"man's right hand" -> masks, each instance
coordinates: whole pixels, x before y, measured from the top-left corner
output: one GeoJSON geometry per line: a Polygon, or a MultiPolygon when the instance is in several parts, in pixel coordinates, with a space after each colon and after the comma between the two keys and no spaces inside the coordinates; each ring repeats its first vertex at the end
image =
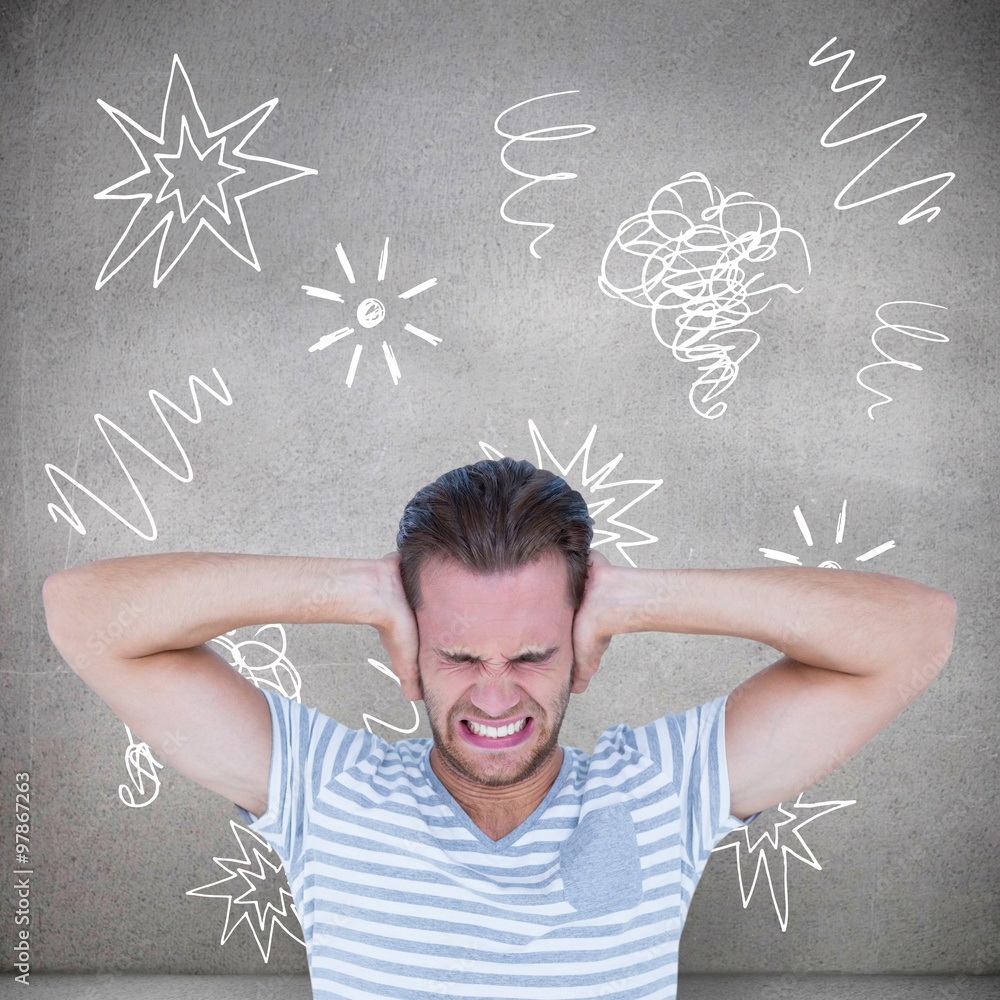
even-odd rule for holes
{"type": "Polygon", "coordinates": [[[411,702],[422,698],[417,662],[419,647],[417,623],[405,595],[400,574],[400,556],[394,551],[379,560],[379,584],[377,590],[382,599],[382,612],[374,616],[371,624],[378,630],[381,641],[389,654],[393,670],[400,683],[403,695],[411,702]]]}

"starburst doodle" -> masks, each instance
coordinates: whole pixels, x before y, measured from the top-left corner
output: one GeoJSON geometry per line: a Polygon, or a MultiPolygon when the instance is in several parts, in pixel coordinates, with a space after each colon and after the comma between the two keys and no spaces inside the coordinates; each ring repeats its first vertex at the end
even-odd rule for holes
{"type": "Polygon", "coordinates": [[[154,289],[164,280],[203,228],[212,233],[228,250],[260,272],[260,267],[244,214],[242,201],[267,189],[300,177],[316,174],[317,170],[244,152],[245,145],[266,120],[279,101],[276,97],[229,124],[210,131],[180,58],[174,54],[158,136],[103,100],[97,101],[125,134],[142,163],[140,170],[95,195],[97,200],[137,200],[139,204],[121,237],[103,265],[95,287],[99,290],[159,232],[160,238],[153,280],[154,289]]]}
{"type": "Polygon", "coordinates": [[[818,871],[823,868],[799,832],[806,825],[833,811],[855,804],[857,800],[843,800],[804,804],[801,792],[789,810],[780,802],[776,808],[785,818],[772,824],[773,831],[767,830],[751,844],[750,826],[740,827],[731,834],[735,839],[714,848],[713,853],[731,849],[735,849],[742,905],[746,909],[752,897],[762,870],[766,877],[772,901],[783,933],[787,930],[789,905],[788,892],[788,872],[789,856],[818,871]],[[782,877],[776,886],[768,856],[775,862],[775,876],[779,851],[782,877]],[[752,880],[747,890],[744,875],[744,861],[748,867],[756,856],[752,880]],[[801,818],[799,813],[803,810],[819,810],[801,818]],[[799,853],[794,843],[786,842],[795,837],[803,853],[799,853]],[[783,829],[796,820],[800,820],[789,830],[783,829]]]}
{"type": "Polygon", "coordinates": [[[299,919],[291,894],[284,886],[285,877],[281,863],[271,846],[262,838],[234,820],[230,820],[230,826],[242,853],[240,858],[212,858],[227,873],[226,877],[215,882],[187,891],[186,895],[227,899],[226,920],[220,944],[224,945],[238,926],[245,921],[251,932],[264,960],[268,961],[276,927],[304,947],[304,940],[283,922],[299,919]],[[233,919],[235,906],[238,915],[233,919]]]}
{"type": "MultiPolygon", "coordinates": [[[[595,471],[590,471],[592,450],[598,427],[593,426],[583,444],[570,461],[564,465],[558,461],[545,443],[534,421],[528,420],[529,431],[535,450],[537,467],[555,471],[577,488],[588,502],[588,511],[595,522],[593,548],[613,542],[619,553],[632,567],[636,566],[627,549],[657,542],[658,537],[620,520],[628,511],[662,485],[663,479],[624,479],[607,482],[625,456],[621,453],[595,471]],[[626,495],[638,491],[637,495],[613,509],[623,491],[626,495]],[[600,516],[607,528],[597,527],[600,516]],[[588,499],[597,494],[594,500],[588,499]]],[[[504,457],[496,448],[480,441],[480,447],[487,458],[496,459],[504,457]]]]}

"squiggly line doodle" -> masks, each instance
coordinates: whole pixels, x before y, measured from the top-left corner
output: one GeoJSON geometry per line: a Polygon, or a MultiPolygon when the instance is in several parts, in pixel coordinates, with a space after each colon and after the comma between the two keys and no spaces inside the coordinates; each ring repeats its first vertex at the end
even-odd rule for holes
{"type": "Polygon", "coordinates": [[[799,832],[803,827],[825,815],[856,803],[856,800],[841,800],[813,803],[804,803],[800,792],[792,806],[793,810],[823,810],[801,818],[801,812],[792,812],[781,803],[775,808],[787,818],[773,824],[773,833],[766,831],[751,844],[749,826],[741,827],[731,833],[733,840],[714,847],[712,853],[730,849],[735,849],[742,906],[747,909],[763,869],[769,888],[772,901],[782,932],[787,930],[789,913],[788,880],[789,857],[795,858],[817,871],[822,871],[822,866],[799,832]],[[795,820],[800,820],[790,831],[784,831],[784,836],[794,835],[805,854],[798,853],[794,846],[781,842],[782,829],[795,820]],[[756,861],[749,889],[745,889],[744,870],[744,858],[749,863],[756,853],[756,861]],[[776,882],[777,871],[772,875],[768,855],[775,856],[780,852],[781,880],[776,882]]]}
{"type": "Polygon", "coordinates": [[[139,200],[128,226],[103,265],[95,287],[99,289],[120,270],[162,229],[152,285],[158,287],[204,227],[213,234],[228,250],[260,272],[260,266],[248,231],[242,201],[279,184],[317,173],[314,169],[244,152],[244,147],[279,103],[276,97],[232,122],[210,131],[180,58],[175,53],[162,111],[159,136],[102,100],[97,101],[123,131],[142,163],[140,170],[95,195],[97,200],[139,200]],[[150,167],[150,160],[156,160],[157,171],[150,167]]]}
{"type": "Polygon", "coordinates": [[[877,352],[886,360],[869,364],[858,371],[856,378],[859,385],[883,398],[879,401],[870,405],[867,411],[870,419],[874,419],[872,411],[878,406],[891,402],[893,397],[872,387],[862,380],[862,374],[871,369],[887,365],[896,365],[910,370],[923,371],[922,367],[914,362],[899,360],[888,354],[878,343],[878,335],[884,331],[890,331],[915,339],[934,342],[949,342],[949,338],[943,334],[926,328],[890,322],[883,316],[881,311],[889,306],[912,305],[945,310],[947,307],[925,302],[901,300],[881,304],[874,312],[880,324],[872,333],[871,341],[877,352]]]}
{"type": "Polygon", "coordinates": [[[689,172],[678,181],[658,189],[645,210],[623,221],[604,253],[598,285],[605,294],[650,310],[654,334],[680,362],[697,364],[700,374],[689,391],[689,403],[698,415],[714,420],[726,411],[725,402],[711,402],[735,381],[741,363],[759,343],[759,335],[744,324],[767,307],[769,298],[754,309],[753,300],[775,290],[802,291],[786,283],[764,284],[764,271],[748,272],[776,258],[782,236],[789,233],[802,247],[807,273],[812,267],[802,234],[781,225],[777,209],[745,192],[725,195],[700,172],[689,172]]]}
{"type": "Polygon", "coordinates": [[[901,192],[940,181],[941,183],[913,208],[908,210],[897,222],[900,226],[926,216],[929,223],[939,214],[940,206],[923,208],[954,180],[955,173],[948,171],[897,186],[885,191],[848,203],[843,200],[860,180],[925,121],[928,115],[921,112],[838,139],[832,139],[831,135],[842,123],[886,82],[886,77],[880,74],[840,86],[841,79],[854,59],[855,51],[850,49],[827,55],[823,55],[837,40],[835,35],[809,58],[809,65],[814,67],[838,60],[844,60],[829,89],[835,93],[841,93],[858,88],[869,87],[864,93],[826,129],[820,141],[824,148],[833,148],[904,126],[908,127],[849,181],[840,192],[834,202],[836,209],[845,210],[865,205],[901,192]]]}
{"type": "Polygon", "coordinates": [[[136,439],[102,414],[94,414],[94,421],[122,470],[146,517],[148,529],[133,523],[120,514],[94,492],[81,483],[72,475],[55,465],[47,462],[44,469],[62,501],[63,507],[51,502],[47,508],[54,522],[58,522],[60,517],[82,536],[88,532],[56,477],[61,477],[65,482],[81,491],[126,527],[148,542],[157,539],[157,528],[152,514],[129,469],[109,433],[110,430],[179,482],[190,483],[193,479],[193,471],[186,452],[166,416],[163,407],[168,407],[191,424],[200,424],[202,419],[200,401],[194,386],[199,386],[220,403],[229,407],[233,400],[217,369],[212,370],[221,389],[220,394],[195,375],[189,376],[189,386],[194,407],[193,415],[186,412],[158,391],[150,388],[148,395],[157,414],[177,448],[184,468],[181,473],[157,457],[136,439]]]}
{"type": "MultiPolygon", "coordinates": [[[[412,726],[408,729],[401,728],[376,717],[368,713],[363,713],[363,722],[369,733],[373,733],[372,722],[397,733],[407,735],[416,732],[420,723],[418,711],[415,702],[410,702],[414,720],[412,726]]],[[[401,682],[390,667],[379,661],[369,657],[367,663],[396,682],[396,684],[401,686],[401,682]]]]}
{"type": "MultiPolygon", "coordinates": [[[[578,452],[565,464],[559,462],[545,442],[535,422],[529,419],[528,428],[535,451],[535,467],[555,471],[578,489],[585,498],[595,496],[593,501],[588,500],[588,512],[595,521],[592,546],[596,548],[603,544],[614,543],[620,555],[632,566],[636,565],[627,549],[637,546],[657,543],[658,537],[625,522],[620,519],[630,510],[662,485],[663,479],[647,480],[637,479],[608,481],[625,455],[620,453],[595,471],[590,471],[591,454],[598,427],[593,426],[578,452]]],[[[488,459],[499,459],[505,457],[498,449],[480,440],[480,447],[488,459]]]]}
{"type": "Polygon", "coordinates": [[[507,150],[519,143],[546,142],[557,141],[584,136],[596,132],[596,127],[589,124],[555,125],[535,129],[520,133],[507,131],[501,127],[501,119],[517,109],[532,103],[553,97],[579,93],[575,90],[541,95],[518,103],[506,109],[497,116],[494,123],[495,132],[507,140],[500,153],[501,162],[507,170],[521,178],[527,178],[527,182],[506,197],[500,207],[500,214],[504,221],[517,225],[539,228],[543,231],[532,239],[529,250],[536,259],[540,259],[540,255],[535,248],[536,244],[554,229],[554,224],[517,219],[507,214],[507,206],[514,198],[538,184],[548,181],[566,181],[574,179],[579,175],[571,172],[560,171],[548,174],[538,175],[518,169],[507,160],[507,150]]]}

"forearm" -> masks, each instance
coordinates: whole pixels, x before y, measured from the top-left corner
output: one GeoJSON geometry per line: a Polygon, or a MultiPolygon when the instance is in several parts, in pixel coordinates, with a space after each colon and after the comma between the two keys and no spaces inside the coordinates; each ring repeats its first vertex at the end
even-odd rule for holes
{"type": "Polygon", "coordinates": [[[954,622],[954,603],[947,594],[908,580],[879,574],[841,570],[780,567],[762,569],[631,571],[618,572],[618,616],[622,631],[658,631],[739,636],[771,646],[792,659],[809,665],[860,675],[870,675],[900,665],[934,661],[943,665],[950,651],[954,622]]]}
{"type": "Polygon", "coordinates": [[[55,574],[46,581],[44,594],[50,634],[69,664],[95,651],[119,659],[134,659],[162,651],[195,647],[220,634],[242,626],[277,621],[288,623],[338,622],[376,624],[371,621],[380,571],[378,561],[198,553],[172,553],[95,562],[55,574]]]}

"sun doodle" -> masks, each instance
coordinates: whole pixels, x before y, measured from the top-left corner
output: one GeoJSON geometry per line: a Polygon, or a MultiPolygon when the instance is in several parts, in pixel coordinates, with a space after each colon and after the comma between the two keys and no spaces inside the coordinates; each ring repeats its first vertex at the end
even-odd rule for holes
{"type": "MultiPolygon", "coordinates": [[[[377,296],[366,296],[360,300],[354,310],[354,316],[357,323],[364,331],[375,330],[386,320],[387,310],[385,302],[377,296]]],[[[341,340],[354,335],[357,331],[353,326],[347,325],[323,336],[309,347],[309,352],[318,352],[341,340]]],[[[350,305],[340,292],[305,284],[300,287],[308,295],[339,304],[350,305]]],[[[388,340],[383,340],[381,345],[384,358],[394,385],[398,384],[401,374],[395,354],[388,340]]],[[[335,248],[341,268],[349,284],[353,286],[356,282],[352,266],[342,244],[338,243],[335,248]]],[[[397,299],[408,300],[435,286],[437,278],[429,278],[397,295],[397,299]]],[[[364,346],[362,341],[355,345],[345,382],[348,387],[352,387],[364,346]]],[[[441,338],[418,328],[407,321],[403,327],[404,331],[434,346],[441,342],[441,338]]],[[[384,281],[387,267],[389,238],[385,237],[379,262],[377,280],[380,285],[384,281]]]]}
{"type": "MultiPolygon", "coordinates": [[[[760,547],[759,551],[768,559],[800,566],[804,564],[798,556],[770,548],[760,547]]],[[[853,558],[858,562],[865,562],[896,546],[895,540],[889,540],[853,558]]],[[[796,506],[793,511],[796,522],[807,545],[812,547],[814,543],[811,532],[800,507],[796,506]]],[[[837,524],[835,539],[837,545],[842,544],[845,528],[847,499],[843,503],[837,524]]],[[[838,569],[842,568],[840,562],[829,559],[817,564],[819,568],[827,568],[838,569]]]]}

